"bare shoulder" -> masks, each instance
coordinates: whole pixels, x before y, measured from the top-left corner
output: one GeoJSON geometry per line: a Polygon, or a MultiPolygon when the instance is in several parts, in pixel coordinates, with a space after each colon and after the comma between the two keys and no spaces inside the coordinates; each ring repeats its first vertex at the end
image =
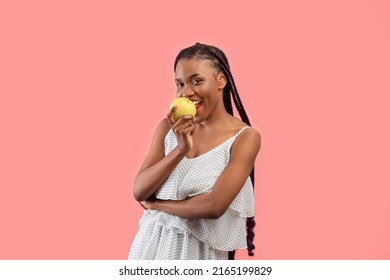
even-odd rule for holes
{"type": "Polygon", "coordinates": [[[253,127],[249,126],[241,120],[235,117],[233,117],[234,119],[234,125],[238,127],[238,130],[240,130],[245,127],[248,127],[241,132],[237,139],[237,140],[241,138],[247,139],[251,139],[261,141],[261,135],[258,130],[257,130],[253,127]]]}
{"type": "Polygon", "coordinates": [[[170,125],[167,119],[165,118],[159,122],[159,123],[155,131],[155,136],[157,136],[159,138],[165,138],[166,135],[170,129],[170,125]]]}
{"type": "Polygon", "coordinates": [[[167,119],[162,119],[164,120],[161,120],[154,132],[152,142],[148,153],[139,171],[140,172],[146,169],[160,161],[165,155],[164,150],[165,150],[164,145],[164,139],[170,128],[170,127],[169,123],[167,119]]]}
{"type": "Polygon", "coordinates": [[[253,141],[259,144],[261,143],[261,136],[260,132],[253,127],[249,127],[245,129],[244,129],[241,134],[237,137],[237,141],[238,140],[241,142],[251,140],[249,141],[253,141]]]}
{"type": "Polygon", "coordinates": [[[241,137],[241,134],[244,135],[251,135],[248,137],[253,137],[261,139],[261,135],[259,131],[255,128],[253,127],[249,127],[245,129],[240,135],[241,137]]]}
{"type": "MultiPolygon", "coordinates": [[[[261,145],[261,136],[260,132],[253,127],[249,127],[245,129],[244,129],[236,139],[232,147],[232,152],[236,151],[235,150],[240,152],[244,151],[257,154],[259,152],[261,145]]],[[[247,127],[246,123],[242,128],[247,127]]]]}

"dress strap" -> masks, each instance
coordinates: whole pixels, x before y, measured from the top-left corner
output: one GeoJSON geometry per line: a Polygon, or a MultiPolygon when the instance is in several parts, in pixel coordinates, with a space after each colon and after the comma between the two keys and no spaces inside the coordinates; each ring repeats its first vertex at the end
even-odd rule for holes
{"type": "Polygon", "coordinates": [[[235,136],[235,138],[239,136],[241,132],[247,128],[251,127],[249,126],[245,126],[247,127],[243,127],[235,136]]]}

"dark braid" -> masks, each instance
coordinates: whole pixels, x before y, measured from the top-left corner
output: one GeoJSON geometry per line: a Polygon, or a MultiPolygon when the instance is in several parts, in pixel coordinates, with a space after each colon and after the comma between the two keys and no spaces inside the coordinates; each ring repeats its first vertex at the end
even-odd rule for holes
{"type": "MultiPolygon", "coordinates": [[[[204,60],[208,60],[213,68],[223,72],[227,78],[227,83],[223,90],[223,100],[226,111],[233,116],[233,111],[231,99],[232,97],[236,108],[241,118],[241,120],[249,126],[251,126],[250,122],[239,96],[230,68],[226,55],[217,47],[199,43],[196,44],[180,51],[175,60],[174,65],[174,70],[176,70],[176,66],[180,59],[189,59],[196,58],[204,60]]],[[[247,238],[248,256],[254,256],[253,250],[256,248],[253,243],[255,222],[253,216],[246,219],[247,238]]],[[[235,254],[235,250],[229,252],[229,259],[234,259],[235,254]]],[[[254,168],[253,168],[250,175],[253,186],[254,186],[254,168]]]]}

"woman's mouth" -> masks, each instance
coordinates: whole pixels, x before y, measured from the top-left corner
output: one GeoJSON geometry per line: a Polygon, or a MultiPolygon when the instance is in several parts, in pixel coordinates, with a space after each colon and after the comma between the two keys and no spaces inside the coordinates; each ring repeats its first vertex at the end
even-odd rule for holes
{"type": "Polygon", "coordinates": [[[197,100],[193,101],[193,102],[195,106],[197,111],[198,111],[202,104],[202,101],[198,100],[197,100]]]}

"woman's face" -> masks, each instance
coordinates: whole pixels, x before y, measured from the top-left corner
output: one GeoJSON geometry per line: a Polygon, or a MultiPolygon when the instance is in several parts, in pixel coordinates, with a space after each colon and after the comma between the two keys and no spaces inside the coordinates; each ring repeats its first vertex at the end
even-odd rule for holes
{"type": "Polygon", "coordinates": [[[175,80],[177,89],[176,93],[177,97],[186,97],[193,101],[196,107],[197,111],[194,121],[197,122],[201,122],[207,119],[210,115],[217,107],[223,105],[223,100],[222,91],[218,90],[218,78],[219,76],[218,71],[210,66],[209,61],[197,59],[181,59],[177,64],[175,74],[175,80]]]}

